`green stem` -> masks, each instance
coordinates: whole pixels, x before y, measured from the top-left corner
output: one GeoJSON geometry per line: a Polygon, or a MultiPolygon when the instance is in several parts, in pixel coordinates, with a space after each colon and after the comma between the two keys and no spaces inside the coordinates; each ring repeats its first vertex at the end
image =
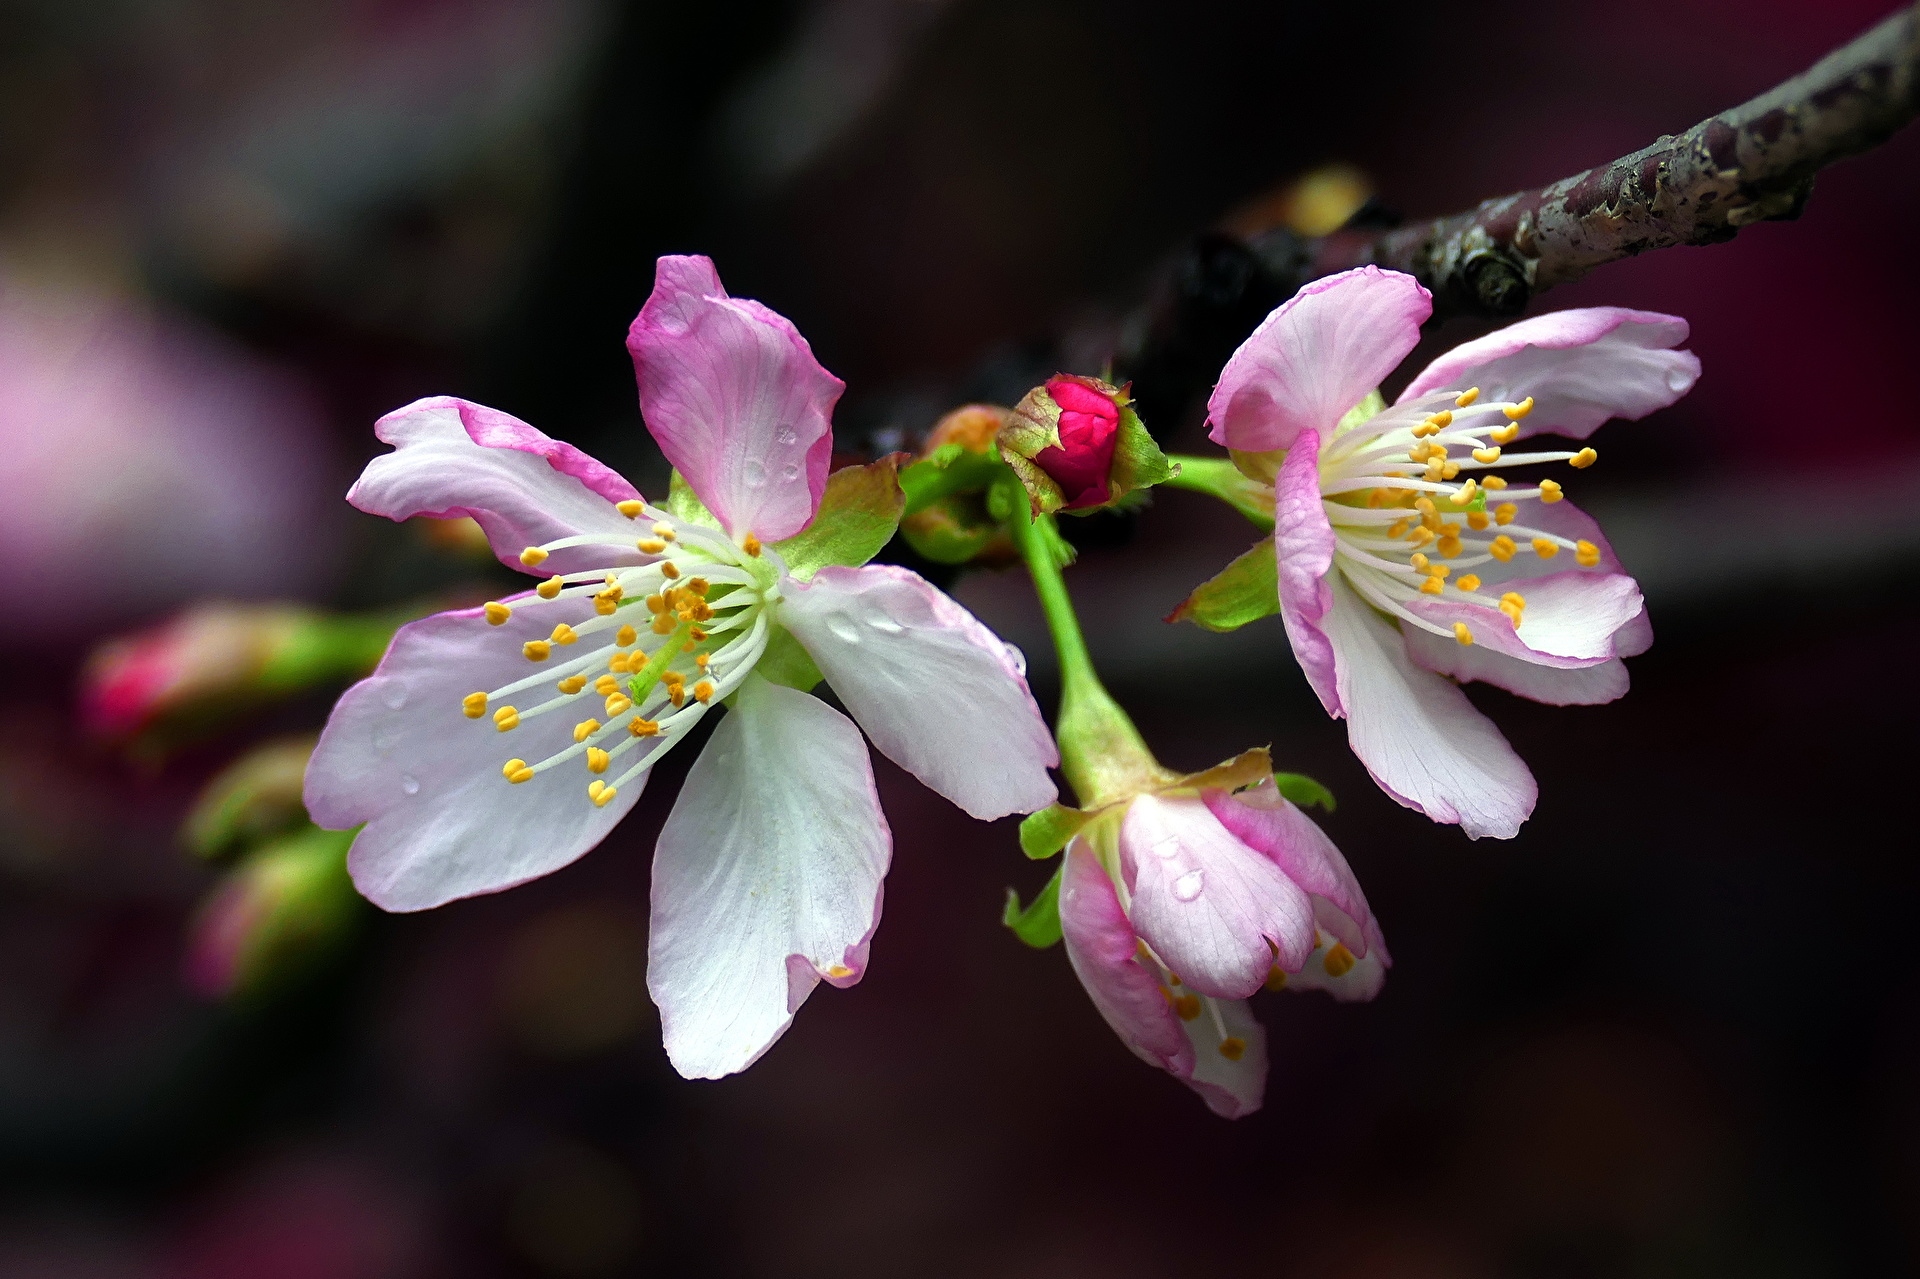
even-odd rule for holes
{"type": "Polygon", "coordinates": [[[640,671],[629,678],[628,685],[631,700],[637,708],[657,683],[673,660],[691,646],[689,641],[693,625],[692,621],[682,621],[654,653],[640,671]]]}
{"type": "Polygon", "coordinates": [[[1094,808],[1165,782],[1173,776],[1155,760],[1133,722],[1105,688],[1097,674],[1052,545],[1058,538],[1051,516],[1031,517],[1027,493],[1015,482],[1001,489],[1010,508],[1007,526],[1026,563],[1059,656],[1062,690],[1056,733],[1062,756],[1062,769],[1084,808],[1094,808]]]}
{"type": "Polygon", "coordinates": [[[1170,455],[1168,461],[1177,464],[1177,473],[1162,482],[1162,486],[1204,493],[1229,504],[1264,531],[1271,531],[1274,525],[1272,486],[1258,483],[1244,475],[1232,461],[1226,458],[1170,455]]]}

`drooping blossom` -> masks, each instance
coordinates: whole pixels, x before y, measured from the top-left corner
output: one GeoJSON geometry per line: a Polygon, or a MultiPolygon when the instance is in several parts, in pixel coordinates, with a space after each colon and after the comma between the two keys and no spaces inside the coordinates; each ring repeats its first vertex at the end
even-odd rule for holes
{"type": "Polygon", "coordinates": [[[391,519],[463,513],[480,522],[503,561],[546,577],[532,592],[402,627],[380,668],[337,705],[308,773],[307,800],[316,822],[337,828],[365,823],[349,859],[359,889],[387,910],[416,910],[512,886],[567,865],[599,842],[636,801],[650,769],[716,705],[731,708],[694,764],[660,836],[654,861],[649,983],[672,1062],[689,1078],[743,1070],[775,1041],[819,980],[846,987],[862,977],[892,846],[859,727],[805,689],[822,676],[882,752],[972,815],[984,819],[1044,807],[1056,794],[1045,770],[1058,760],[1013,650],[931,584],[897,566],[861,566],[889,535],[900,506],[890,463],[828,475],[831,410],[842,388],[789,322],[756,302],[728,297],[707,258],[666,257],[629,338],[647,425],[698,503],[651,504],[605,465],[501,412],[452,398],[426,399],[381,419],[376,432],[396,449],[372,461],[348,500],[391,519]],[[891,520],[862,515],[885,492],[894,496],[891,520]]]}
{"type": "Polygon", "coordinates": [[[1392,960],[1358,883],[1337,847],[1306,814],[1282,795],[1271,778],[1234,792],[1228,767],[1134,797],[1094,818],[1068,845],[1058,900],[1062,932],[1071,964],[1103,1017],[1136,1055],[1187,1083],[1221,1116],[1239,1119],[1261,1107],[1267,1072],[1265,1033],[1247,1002],[1259,989],[1324,990],[1341,1000],[1369,1000],[1378,993],[1392,960]]]}
{"type": "Polygon", "coordinates": [[[1477,836],[1511,837],[1532,811],[1538,789],[1527,767],[1452,681],[1482,680],[1549,705],[1597,704],[1623,696],[1629,680],[1621,659],[1645,651],[1652,637],[1638,585],[1623,571],[1594,520],[1575,508],[1556,478],[1508,482],[1499,469],[1562,462],[1581,469],[1597,460],[1590,446],[1506,451],[1520,437],[1549,432],[1581,441],[1610,417],[1638,419],[1681,398],[1699,377],[1698,357],[1680,349],[1689,327],[1678,317],[1614,308],[1573,309],[1526,319],[1443,354],[1415,378],[1395,404],[1366,418],[1362,403],[1415,345],[1431,306],[1430,294],[1408,275],[1366,267],[1314,282],[1269,316],[1230,359],[1209,402],[1213,439],[1233,450],[1245,470],[1272,477],[1279,608],[1292,649],[1329,714],[1348,719],[1351,746],[1381,787],[1401,803],[1477,836]]]}

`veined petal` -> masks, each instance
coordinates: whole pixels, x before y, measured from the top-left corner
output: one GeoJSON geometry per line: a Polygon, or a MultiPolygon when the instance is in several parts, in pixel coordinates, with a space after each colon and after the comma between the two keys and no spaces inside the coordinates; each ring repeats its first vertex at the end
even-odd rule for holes
{"type": "Polygon", "coordinates": [[[1239,792],[1207,791],[1203,802],[1231,835],[1271,860],[1295,883],[1315,898],[1315,919],[1357,955],[1368,954],[1372,917],[1361,887],[1341,852],[1309,816],[1285,798],[1270,780],[1239,792]]]}
{"type": "Polygon", "coordinates": [[[1145,1061],[1186,1080],[1191,1074],[1196,1055],[1163,989],[1159,975],[1140,961],[1137,937],[1125,914],[1109,875],[1084,839],[1077,839],[1068,847],[1059,898],[1062,932],[1069,961],[1099,1012],[1130,1050],[1145,1061]]]}
{"type": "Polygon", "coordinates": [[[1257,452],[1291,448],[1297,433],[1310,429],[1329,435],[1342,416],[1378,385],[1418,343],[1420,325],[1431,315],[1431,295],[1410,276],[1369,265],[1314,281],[1269,315],[1229,360],[1209,401],[1210,439],[1234,450],[1257,452]]]}
{"type": "Polygon", "coordinates": [[[665,1048],[676,1069],[687,1078],[717,1078],[749,1067],[787,1030],[794,1014],[821,979],[843,988],[860,981],[881,909],[882,881],[890,860],[891,841],[860,732],[846,717],[809,695],[751,675],[692,768],[658,841],[653,871],[648,987],[661,1012],[665,1048]]]}
{"type": "MultiPolygon", "coordinates": [[[[519,569],[518,555],[525,547],[580,534],[605,532],[618,541],[632,538],[632,522],[616,511],[614,503],[639,497],[630,484],[590,456],[502,412],[453,397],[427,397],[385,416],[375,425],[376,436],[396,449],[373,459],[346,497],[362,511],[399,521],[418,516],[470,516],[483,527],[501,561],[519,569]]],[[[623,549],[613,546],[563,548],[541,570],[548,574],[641,562],[629,540],[623,549]]]]}
{"type": "Polygon", "coordinates": [[[1010,648],[963,608],[910,570],[886,565],[825,567],[809,582],[783,581],[779,619],[807,650],[844,705],[883,753],[973,816],[984,820],[1042,809],[1058,796],[1046,770],[1059,762],[1056,747],[1010,648]]]}
{"type": "Polygon", "coordinates": [[[1380,786],[1401,803],[1443,823],[1458,823],[1469,837],[1511,838],[1530,814],[1538,795],[1533,777],[1493,724],[1472,705],[1458,687],[1411,662],[1399,629],[1360,599],[1344,581],[1333,581],[1334,604],[1323,623],[1338,659],[1339,694],[1347,715],[1351,748],[1380,786]]]}
{"type": "Polygon", "coordinates": [[[1453,639],[1410,627],[1403,634],[1409,656],[1419,666],[1463,683],[1478,680],[1540,703],[1559,706],[1605,704],[1626,695],[1631,680],[1624,663],[1616,657],[1591,665],[1571,668],[1545,665],[1515,657],[1480,642],[1463,646],[1453,639]]]}
{"type": "Polygon", "coordinates": [[[1322,505],[1317,467],[1320,437],[1316,431],[1303,431],[1287,454],[1275,481],[1275,531],[1276,564],[1282,621],[1297,661],[1330,715],[1343,714],[1335,672],[1334,651],[1321,623],[1333,604],[1327,577],[1337,542],[1322,505]]]}
{"type": "Polygon", "coordinates": [[[735,539],[752,532],[763,542],[779,541],[799,533],[812,521],[826,483],[831,451],[831,412],[845,384],[821,367],[791,322],[757,302],[728,296],[709,258],[669,255],[659,260],[654,290],[630,329],[628,344],[636,369],[641,407],[647,426],[667,457],[735,539]]]}
{"type": "Polygon", "coordinates": [[[1545,432],[1581,438],[1612,417],[1636,420],[1677,401],[1691,389],[1700,374],[1700,361],[1692,352],[1672,349],[1688,339],[1689,325],[1679,317],[1619,308],[1581,308],[1531,317],[1450,350],[1424,369],[1399,397],[1404,402],[1437,391],[1480,387],[1483,399],[1516,401],[1531,395],[1536,403],[1524,423],[1521,435],[1545,432]]]}
{"type": "Polygon", "coordinates": [[[1131,880],[1130,916],[1134,928],[1173,972],[1200,994],[1230,999],[1242,999],[1261,987],[1275,960],[1291,972],[1300,968],[1314,947],[1313,907],[1306,892],[1283,872],[1279,865],[1233,836],[1198,797],[1165,798],[1149,794],[1137,797],[1129,807],[1120,831],[1121,864],[1131,880]]]}
{"type": "MultiPolygon", "coordinates": [[[[358,889],[375,904],[391,911],[423,910],[462,897],[498,891],[562,868],[596,845],[637,801],[646,776],[622,786],[615,800],[598,809],[585,793],[591,778],[579,764],[554,766],[517,785],[502,777],[502,764],[517,755],[536,763],[568,739],[547,740],[537,729],[562,726],[557,718],[542,718],[501,734],[490,721],[466,718],[462,698],[527,674],[520,643],[545,636],[556,620],[576,621],[554,607],[525,611],[496,628],[477,609],[439,614],[401,627],[375,673],[346,692],[336,704],[306,772],[305,803],[315,823],[341,831],[365,823],[350,852],[348,865],[358,889]]],[[[533,696],[552,696],[549,686],[533,696]]]]}
{"type": "Polygon", "coordinates": [[[1404,606],[1411,612],[1451,631],[1455,623],[1466,622],[1474,638],[1473,644],[1523,661],[1567,669],[1600,664],[1615,657],[1614,636],[1644,610],[1637,582],[1622,574],[1575,570],[1552,573],[1523,580],[1525,604],[1522,623],[1517,631],[1506,616],[1494,608],[1461,600],[1415,599],[1404,606]]]}

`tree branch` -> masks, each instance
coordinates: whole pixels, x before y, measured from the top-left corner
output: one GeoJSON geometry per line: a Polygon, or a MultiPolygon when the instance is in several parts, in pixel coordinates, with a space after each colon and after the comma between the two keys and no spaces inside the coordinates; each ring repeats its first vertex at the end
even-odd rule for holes
{"type": "Polygon", "coordinates": [[[1484,202],[1471,212],[1368,236],[1338,233],[1318,243],[1310,275],[1319,275],[1368,262],[1414,274],[1435,294],[1436,314],[1517,314],[1535,293],[1582,277],[1599,265],[1660,247],[1724,242],[1749,223],[1798,217],[1820,168],[1878,145],[1920,113],[1920,5],[1898,12],[1802,74],[1760,96],[1613,162],[1543,187],[1484,202]]]}

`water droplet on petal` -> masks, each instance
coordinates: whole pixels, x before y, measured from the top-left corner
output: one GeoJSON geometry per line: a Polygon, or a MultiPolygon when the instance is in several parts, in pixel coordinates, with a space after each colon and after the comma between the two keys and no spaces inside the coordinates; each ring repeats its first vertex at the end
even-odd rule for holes
{"type": "Polygon", "coordinates": [[[883,615],[876,615],[868,619],[868,625],[875,631],[889,635],[901,633],[904,629],[902,625],[891,618],[883,615]]]}
{"type": "Polygon", "coordinates": [[[410,796],[417,794],[420,789],[420,784],[417,778],[410,774],[402,774],[401,785],[404,792],[410,796]]]}
{"type": "Polygon", "coordinates": [[[759,488],[764,485],[766,478],[764,465],[756,459],[747,459],[742,465],[742,479],[748,488],[759,488]]]}
{"type": "Polygon", "coordinates": [[[1162,858],[1171,858],[1179,854],[1182,846],[1179,840],[1173,837],[1169,837],[1154,844],[1151,849],[1154,854],[1162,858]]]}
{"type": "Polygon", "coordinates": [[[800,469],[798,465],[790,464],[782,468],[781,476],[783,481],[790,483],[796,481],[800,475],[800,469]]]}
{"type": "Polygon", "coordinates": [[[797,432],[790,426],[783,426],[778,429],[775,435],[776,442],[783,446],[791,446],[797,442],[798,438],[797,432]]]}
{"type": "Polygon", "coordinates": [[[376,753],[384,757],[392,752],[394,735],[390,726],[378,722],[371,731],[371,743],[376,753]]]}
{"type": "Polygon", "coordinates": [[[399,710],[406,706],[408,695],[405,687],[397,682],[388,684],[383,691],[383,701],[390,709],[399,710]]]}
{"type": "Polygon", "coordinates": [[[1666,379],[1669,390],[1676,393],[1684,393],[1691,384],[1692,379],[1688,372],[1681,369],[1669,369],[1666,375],[1666,379]]]}
{"type": "Polygon", "coordinates": [[[1173,885],[1174,897],[1183,902],[1191,902],[1200,894],[1204,885],[1204,871],[1196,868],[1180,876],[1173,885]]]}
{"type": "Polygon", "coordinates": [[[829,616],[827,620],[827,627],[836,638],[848,644],[857,644],[860,640],[860,632],[853,620],[844,614],[837,613],[829,616]]]}

